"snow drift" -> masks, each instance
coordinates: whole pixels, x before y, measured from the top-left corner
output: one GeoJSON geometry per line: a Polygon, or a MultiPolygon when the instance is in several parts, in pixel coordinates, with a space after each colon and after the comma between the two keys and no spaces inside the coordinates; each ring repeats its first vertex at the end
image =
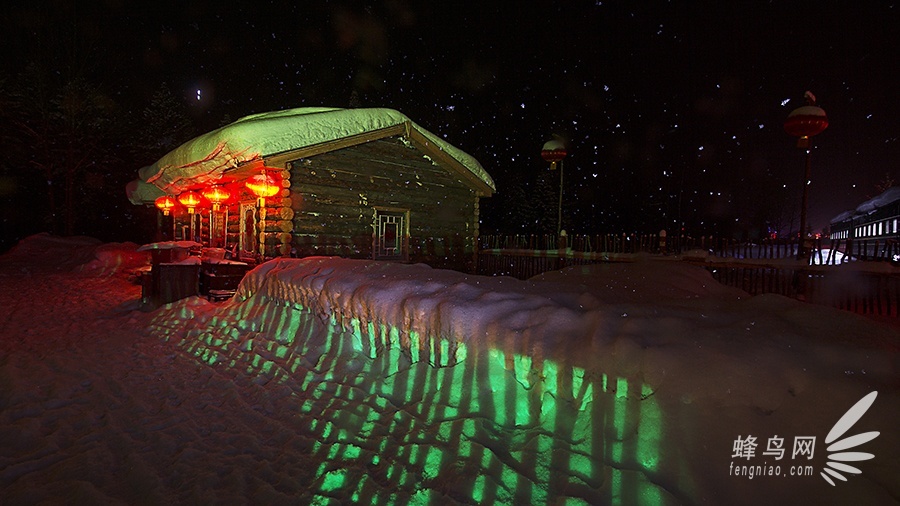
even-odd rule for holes
{"type": "Polygon", "coordinates": [[[199,502],[430,504],[618,504],[897,503],[898,458],[897,327],[775,296],[751,296],[716,284],[702,268],[650,261],[571,268],[526,281],[468,275],[426,267],[318,257],[272,260],[252,270],[231,302],[215,304],[194,296],[148,313],[135,311],[139,288],[100,270],[26,273],[0,260],[0,279],[17,293],[4,293],[0,409],[0,501],[23,503],[78,497],[97,503],[132,502],[174,503],[199,502]],[[830,486],[820,475],[830,454],[824,439],[843,413],[872,390],[879,392],[873,405],[846,434],[880,431],[879,437],[857,448],[874,458],[850,464],[862,471],[830,486]],[[793,454],[795,438],[816,437],[813,452],[793,454]],[[784,439],[783,456],[764,455],[772,439],[784,439]],[[754,454],[736,444],[753,436],[758,444],[754,454]],[[47,310],[57,315],[52,321],[38,318],[47,310]]]}
{"type": "MultiPolygon", "coordinates": [[[[867,422],[887,428],[896,410],[896,332],[859,317],[774,296],[753,297],[716,284],[703,269],[671,263],[608,264],[549,273],[530,281],[473,276],[419,266],[324,258],[269,261],[248,274],[233,302],[205,321],[201,307],[172,309],[159,318],[160,332],[211,364],[238,369],[290,387],[308,415],[321,414],[309,425],[327,458],[318,469],[314,498],[397,497],[414,502],[454,502],[545,503],[563,498],[592,504],[757,502],[765,498],[868,497],[877,502],[891,498],[891,479],[870,468],[863,479],[835,491],[818,476],[763,482],[728,474],[733,442],[741,435],[825,434],[844,409],[868,392],[880,388],[882,397],[867,422]],[[367,478],[375,469],[387,473],[380,481],[367,478]],[[310,317],[330,331],[312,331],[310,317]]],[[[896,449],[896,435],[883,433],[880,442],[896,449]]]]}

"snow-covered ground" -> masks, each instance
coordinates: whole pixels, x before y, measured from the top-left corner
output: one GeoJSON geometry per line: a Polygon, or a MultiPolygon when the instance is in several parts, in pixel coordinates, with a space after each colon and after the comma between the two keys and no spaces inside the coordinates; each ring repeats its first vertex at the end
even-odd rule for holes
{"type": "Polygon", "coordinates": [[[133,244],[104,244],[85,238],[61,239],[41,235],[27,239],[0,260],[0,504],[196,504],[897,504],[900,500],[898,325],[771,295],[753,296],[718,285],[705,270],[676,262],[645,261],[572,268],[524,281],[468,275],[426,267],[318,257],[269,261],[250,272],[233,300],[216,304],[195,296],[148,312],[139,310],[140,288],[128,275],[148,260],[133,244]],[[878,392],[872,406],[834,440],[875,430],[881,434],[851,440],[842,451],[827,437],[844,413],[873,390],[878,392]],[[841,452],[873,453],[869,460],[839,461],[841,452]]]}

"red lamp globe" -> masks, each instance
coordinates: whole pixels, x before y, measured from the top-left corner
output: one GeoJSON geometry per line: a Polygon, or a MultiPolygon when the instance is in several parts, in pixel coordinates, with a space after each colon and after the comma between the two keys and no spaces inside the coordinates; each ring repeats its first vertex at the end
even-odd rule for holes
{"type": "Polygon", "coordinates": [[[788,116],[784,124],[785,131],[790,135],[798,137],[797,148],[809,148],[810,144],[809,138],[818,134],[825,130],[828,125],[828,120],[824,110],[816,105],[816,97],[808,90],[804,95],[807,105],[794,109],[788,116]]]}
{"type": "Polygon", "coordinates": [[[798,108],[792,111],[788,116],[784,124],[785,131],[790,135],[799,137],[801,142],[824,131],[828,125],[828,120],[824,110],[818,106],[810,105],[806,105],[798,108]]]}
{"type": "Polygon", "coordinates": [[[212,203],[212,208],[214,211],[218,211],[222,203],[226,202],[231,196],[230,192],[222,186],[215,185],[217,186],[212,186],[203,191],[203,196],[212,203]]]}
{"type": "Polygon", "coordinates": [[[163,196],[159,197],[155,200],[155,206],[162,211],[164,216],[168,216],[173,208],[177,205],[175,199],[168,195],[163,196]]]}
{"type": "Polygon", "coordinates": [[[187,208],[189,214],[193,214],[195,212],[195,208],[201,204],[201,196],[197,193],[193,191],[182,192],[178,197],[178,201],[187,208]]]}
{"type": "Polygon", "coordinates": [[[543,146],[541,153],[542,158],[551,164],[551,170],[555,169],[557,163],[565,158],[567,154],[566,148],[562,141],[555,139],[546,142],[543,146]]]}

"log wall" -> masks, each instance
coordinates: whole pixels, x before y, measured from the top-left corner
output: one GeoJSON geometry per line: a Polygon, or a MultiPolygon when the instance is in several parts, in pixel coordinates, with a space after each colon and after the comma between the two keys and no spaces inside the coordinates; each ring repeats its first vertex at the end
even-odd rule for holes
{"type": "Polygon", "coordinates": [[[292,218],[292,245],[298,256],[335,255],[351,258],[373,258],[375,210],[409,210],[409,261],[426,263],[434,267],[473,271],[478,217],[478,198],[474,190],[447,169],[438,165],[402,139],[396,137],[375,141],[289,162],[292,218]]]}

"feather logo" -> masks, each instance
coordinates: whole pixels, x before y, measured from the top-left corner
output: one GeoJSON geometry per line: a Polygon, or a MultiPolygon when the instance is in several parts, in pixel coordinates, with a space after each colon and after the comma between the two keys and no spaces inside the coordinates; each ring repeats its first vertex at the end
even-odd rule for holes
{"type": "Polygon", "coordinates": [[[859,446],[872,440],[879,436],[880,432],[874,431],[857,434],[839,440],[867,411],[874,402],[878,391],[873,391],[862,398],[841,417],[826,436],[825,442],[827,446],[828,458],[827,464],[820,473],[824,480],[835,487],[835,483],[831,477],[844,481],[848,481],[842,473],[861,474],[861,470],[845,463],[872,459],[875,456],[871,453],[852,451],[843,451],[859,446]]]}

